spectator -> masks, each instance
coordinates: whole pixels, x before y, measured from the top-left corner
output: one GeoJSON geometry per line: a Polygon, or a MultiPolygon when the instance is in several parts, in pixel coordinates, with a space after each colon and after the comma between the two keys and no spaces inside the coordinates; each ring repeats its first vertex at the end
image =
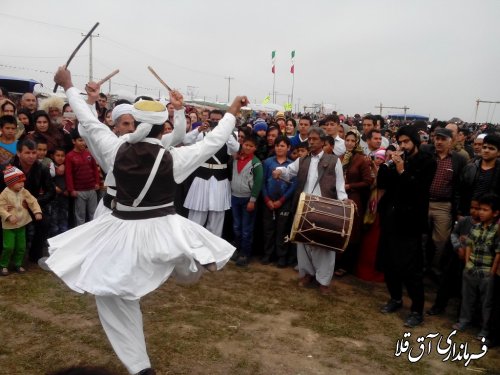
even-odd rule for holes
{"type": "Polygon", "coordinates": [[[262,191],[265,206],[263,214],[264,248],[264,255],[261,261],[262,264],[269,264],[275,255],[277,258],[277,266],[281,268],[285,267],[293,260],[289,253],[289,244],[284,239],[289,229],[291,206],[291,201],[296,188],[296,180],[294,177],[289,183],[282,180],[276,180],[272,178],[272,171],[278,167],[285,167],[293,162],[286,157],[290,147],[290,142],[288,137],[281,135],[275,140],[275,154],[264,161],[264,180],[262,191]]]}
{"type": "Polygon", "coordinates": [[[298,129],[298,133],[292,138],[291,139],[291,148],[295,147],[300,143],[307,142],[308,138],[308,133],[309,129],[312,125],[312,121],[311,117],[307,116],[302,116],[299,121],[298,129]]]}
{"type": "Polygon", "coordinates": [[[97,196],[96,192],[99,188],[99,172],[95,161],[86,147],[86,143],[75,128],[72,134],[74,149],[67,154],[65,161],[65,171],[66,185],[69,196],[75,198],[74,214],[75,218],[75,226],[83,224],[93,218],[95,210],[97,206],[97,196]]]}
{"type": "Polygon", "coordinates": [[[14,116],[3,115],[5,116],[0,117],[0,128],[1,132],[0,139],[0,165],[4,166],[11,163],[13,158],[16,154],[16,147],[18,142],[15,137],[17,126],[17,122],[14,116]]]}
{"type": "Polygon", "coordinates": [[[295,136],[296,132],[296,123],[295,119],[291,118],[288,118],[286,122],[285,132],[287,137],[289,138],[293,138],[295,136]]]}
{"type": "Polygon", "coordinates": [[[24,206],[25,203],[38,221],[42,219],[42,211],[35,197],[30,194],[28,190],[24,189],[24,182],[26,178],[23,172],[16,167],[8,166],[4,171],[4,178],[6,187],[0,195],[0,213],[3,231],[3,250],[0,259],[0,276],[6,276],[10,274],[8,268],[11,260],[13,261],[16,272],[23,273],[26,271],[23,265],[26,248],[26,237],[25,226],[32,221],[29,211],[24,206]]]}
{"type": "Polygon", "coordinates": [[[234,242],[238,252],[232,257],[236,259],[236,265],[242,267],[248,266],[251,254],[253,230],[255,221],[255,204],[262,188],[263,174],[263,170],[261,162],[254,154],[256,149],[257,143],[255,136],[250,136],[245,139],[237,158],[233,160],[231,187],[231,205],[233,216],[233,224],[234,242]]]}
{"type": "Polygon", "coordinates": [[[69,203],[68,192],[66,188],[65,174],[65,158],[66,156],[64,148],[57,148],[52,156],[56,174],[53,179],[56,194],[55,199],[51,202],[51,206],[50,213],[51,211],[49,236],[52,237],[65,232],[68,228],[69,210],[69,203]]]}
{"type": "Polygon", "coordinates": [[[50,154],[54,152],[55,148],[62,147],[67,148],[64,137],[61,131],[54,126],[50,123],[50,119],[47,113],[43,111],[38,111],[33,115],[35,123],[35,130],[27,136],[27,137],[35,142],[35,143],[41,140],[45,141],[47,143],[48,153],[50,154]]]}
{"type": "Polygon", "coordinates": [[[477,336],[478,340],[489,336],[488,328],[493,300],[493,282],[500,263],[500,240],[498,234],[498,227],[497,222],[500,211],[500,206],[498,198],[495,194],[486,194],[479,199],[479,218],[480,222],[473,227],[467,240],[467,245],[465,255],[465,269],[463,274],[462,287],[462,301],[459,321],[452,328],[462,331],[471,323],[473,316],[473,311],[476,305],[476,299],[479,299],[482,319],[482,327],[477,336]]]}

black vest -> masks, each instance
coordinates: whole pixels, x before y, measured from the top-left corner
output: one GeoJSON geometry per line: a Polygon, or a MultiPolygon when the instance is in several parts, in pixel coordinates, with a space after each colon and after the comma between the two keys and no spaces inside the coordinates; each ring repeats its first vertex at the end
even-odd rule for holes
{"type": "MultiPolygon", "coordinates": [[[[132,206],[134,200],[138,197],[146,183],[161,146],[144,142],[140,142],[136,144],[124,143],[119,149],[116,156],[113,171],[116,181],[116,202],[128,206],[132,206]]],[[[173,164],[172,157],[168,151],[164,153],[158,170],[149,189],[138,207],[143,207],[160,206],[174,201],[176,185],[173,175],[173,164]]],[[[115,216],[125,219],[134,219],[156,217],[171,213],[172,208],[168,208],[146,211],[136,211],[132,214],[114,211],[115,216]],[[121,217],[124,215],[133,217],[121,217]]]]}

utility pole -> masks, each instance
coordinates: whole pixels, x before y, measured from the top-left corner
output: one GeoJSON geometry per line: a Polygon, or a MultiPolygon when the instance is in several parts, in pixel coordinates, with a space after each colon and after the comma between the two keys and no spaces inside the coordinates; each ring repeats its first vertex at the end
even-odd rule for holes
{"type": "MultiPolygon", "coordinates": [[[[101,35],[99,34],[91,34],[89,37],[89,82],[93,81],[93,66],[92,49],[93,51],[92,45],[92,41],[93,37],[98,37],[101,35]]],[[[87,35],[82,33],[82,34],[80,35],[85,36],[87,35]]]]}
{"type": "MultiPolygon", "coordinates": [[[[474,120],[475,123],[477,119],[477,115],[479,106],[480,103],[484,103],[495,104],[496,107],[496,104],[500,104],[500,101],[489,101],[478,99],[476,101],[476,108],[474,120]]],[[[486,121],[487,123],[488,121],[488,115],[486,121]]],[[[493,114],[492,116],[492,122],[493,120],[493,114]]]]}
{"type": "Polygon", "coordinates": [[[192,86],[188,85],[187,88],[187,96],[188,94],[191,98],[191,100],[194,100],[194,95],[195,95],[194,93],[195,89],[199,88],[196,86],[192,86]]]}
{"type": "Polygon", "coordinates": [[[375,108],[379,108],[380,110],[380,115],[382,115],[382,109],[403,109],[404,111],[404,121],[406,121],[406,116],[408,108],[409,110],[410,108],[405,105],[406,106],[401,107],[387,106],[383,106],[381,102],[379,106],[375,106],[375,108]]]}
{"type": "Polygon", "coordinates": [[[228,80],[228,97],[227,101],[228,105],[230,101],[230,87],[231,87],[230,83],[233,78],[234,80],[234,77],[228,76],[224,78],[228,80]]]}

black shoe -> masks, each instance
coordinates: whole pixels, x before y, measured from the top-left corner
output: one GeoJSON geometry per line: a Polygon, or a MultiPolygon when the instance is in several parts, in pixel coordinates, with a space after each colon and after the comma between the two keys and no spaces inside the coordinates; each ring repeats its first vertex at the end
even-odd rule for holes
{"type": "Polygon", "coordinates": [[[156,375],[156,371],[155,370],[151,368],[147,368],[142,370],[138,373],[135,375],[156,375]]]}
{"type": "Polygon", "coordinates": [[[397,301],[393,299],[390,299],[387,303],[387,304],[383,306],[380,310],[383,313],[392,313],[398,310],[402,307],[402,301],[397,301]]]}
{"type": "Polygon", "coordinates": [[[235,262],[237,261],[239,257],[239,253],[238,250],[235,250],[235,251],[231,257],[230,259],[231,261],[235,261],[235,262]]]}
{"type": "Polygon", "coordinates": [[[285,258],[279,258],[277,264],[276,263],[277,268],[285,268],[287,267],[287,263],[285,258]]]}
{"type": "Polygon", "coordinates": [[[426,311],[426,314],[432,316],[437,315],[441,315],[445,310],[446,309],[442,308],[436,306],[432,306],[429,310],[426,311]]]}
{"type": "Polygon", "coordinates": [[[239,256],[236,262],[236,266],[241,267],[247,267],[248,265],[248,258],[245,256],[239,256]]]}
{"type": "Polygon", "coordinates": [[[271,263],[270,258],[269,256],[264,256],[263,258],[262,256],[260,263],[263,265],[269,265],[271,263]]]}
{"type": "Polygon", "coordinates": [[[411,312],[408,316],[404,324],[405,327],[413,328],[423,323],[423,315],[417,312],[411,312]]]}

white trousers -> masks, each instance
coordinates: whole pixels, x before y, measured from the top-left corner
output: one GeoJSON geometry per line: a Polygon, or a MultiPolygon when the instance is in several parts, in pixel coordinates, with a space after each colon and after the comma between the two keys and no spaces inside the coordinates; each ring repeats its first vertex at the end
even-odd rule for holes
{"type": "Polygon", "coordinates": [[[221,238],[223,229],[224,221],[225,211],[199,211],[189,209],[188,219],[202,226],[205,226],[205,228],[215,235],[221,238]]]}
{"type": "Polygon", "coordinates": [[[315,276],[317,281],[324,286],[329,286],[333,277],[336,255],[335,251],[327,250],[313,246],[306,245],[301,243],[297,243],[297,257],[299,272],[299,276],[303,277],[307,274],[315,276]]]}
{"type": "Polygon", "coordinates": [[[152,367],[146,350],[146,346],[143,328],[142,314],[140,308],[140,300],[126,300],[116,296],[95,296],[97,308],[100,320],[106,334],[116,354],[131,374],[135,374],[146,368],[152,367]]]}

